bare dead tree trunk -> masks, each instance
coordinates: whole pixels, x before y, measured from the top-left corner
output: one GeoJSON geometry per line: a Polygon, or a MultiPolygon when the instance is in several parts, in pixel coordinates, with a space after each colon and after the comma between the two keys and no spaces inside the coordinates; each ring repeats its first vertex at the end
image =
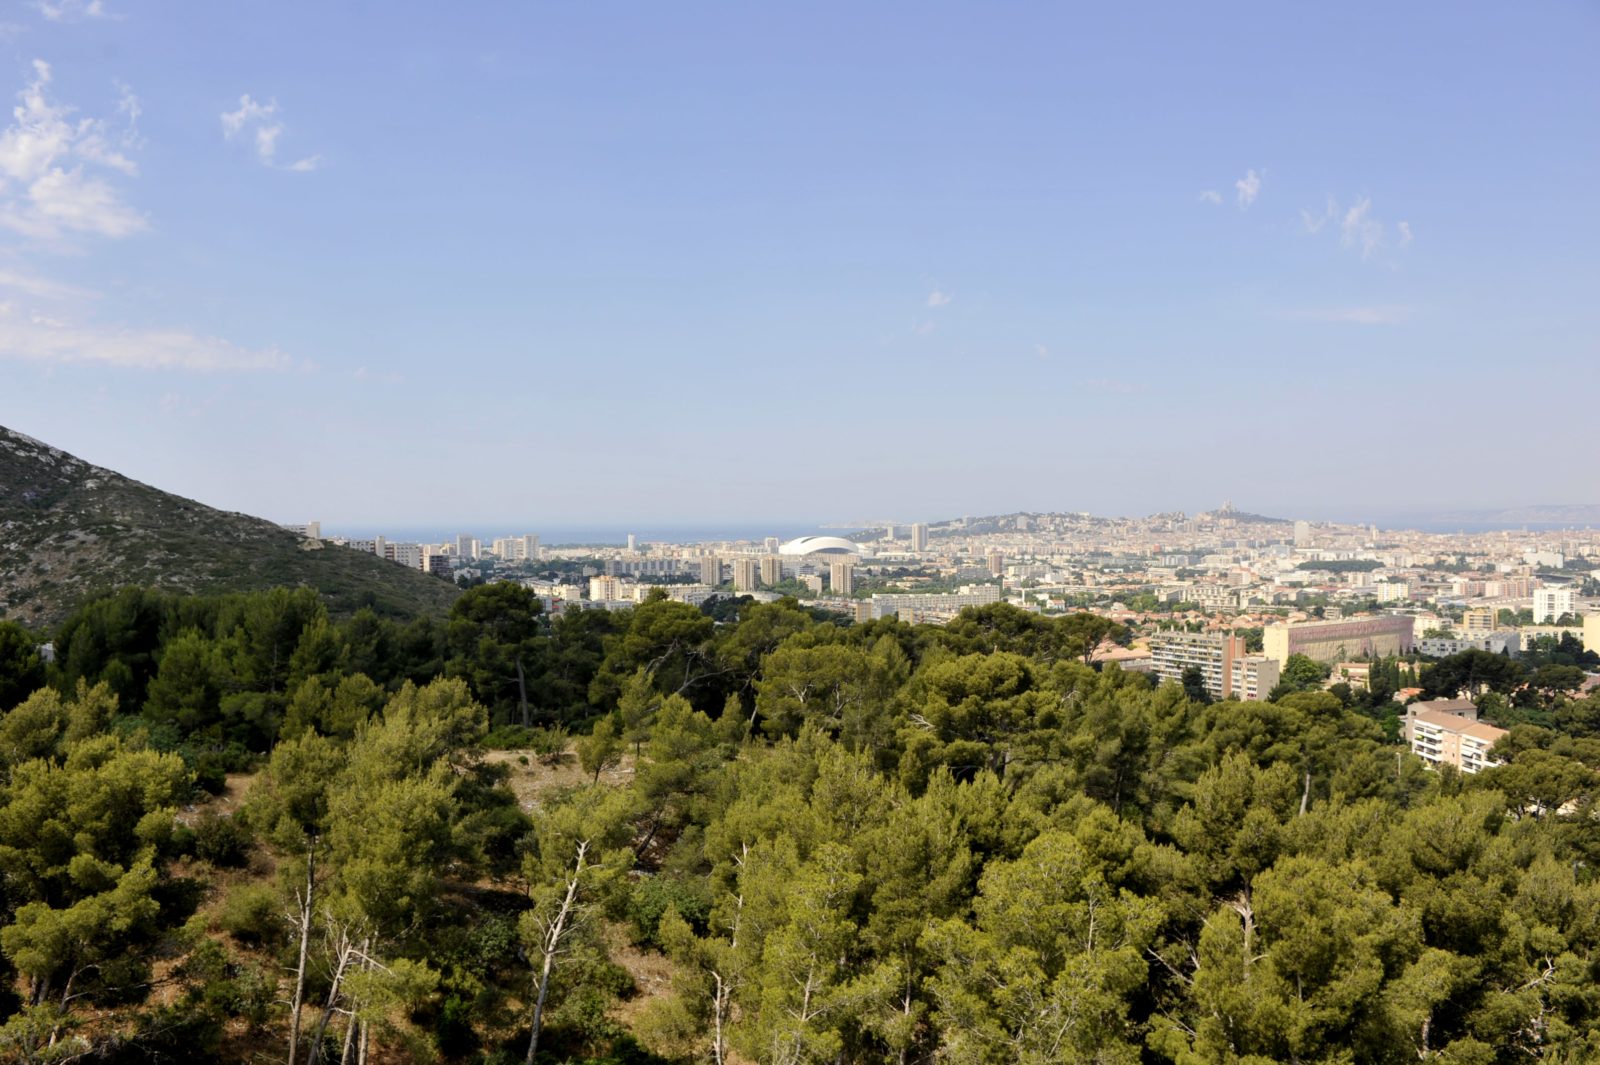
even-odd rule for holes
{"type": "Polygon", "coordinates": [[[322,1059],[323,1043],[329,1022],[335,1010],[342,991],[342,983],[346,970],[355,951],[354,945],[350,940],[346,931],[340,930],[337,952],[337,960],[329,991],[328,998],[314,1033],[311,1049],[307,1061],[307,1065],[317,1065],[322,1059]]]}
{"type": "Polygon", "coordinates": [[[714,1023],[712,1053],[715,1065],[724,1065],[724,1019],[727,997],[730,987],[721,974],[713,970],[712,974],[715,984],[713,1003],[713,1019],[714,1023]]]}
{"type": "MultiPolygon", "coordinates": [[[[728,1048],[726,1032],[732,996],[735,989],[734,973],[726,977],[720,971],[712,970],[711,974],[715,983],[712,1006],[714,1026],[712,1051],[715,1065],[726,1065],[728,1048]]],[[[735,908],[729,943],[730,959],[737,969],[737,964],[732,956],[737,950],[742,922],[743,892],[735,897],[735,908]]],[[[732,859],[742,873],[749,851],[749,843],[741,847],[741,853],[732,859]]]]}
{"type": "Polygon", "coordinates": [[[1310,769],[1306,768],[1304,776],[1304,785],[1303,792],[1299,808],[1299,815],[1304,816],[1307,812],[1310,798],[1312,778],[1310,769]]]}
{"type": "MultiPolygon", "coordinates": [[[[353,1052],[364,1057],[366,1048],[367,1032],[367,1021],[359,1015],[360,1002],[353,999],[349,1004],[350,1021],[346,1031],[341,1056],[341,1065],[351,1065],[353,1052]]],[[[371,935],[364,937],[357,953],[357,959],[362,971],[370,972],[376,967],[381,968],[371,956],[371,935]]]]}
{"type": "Polygon", "coordinates": [[[313,904],[316,836],[308,837],[305,887],[297,890],[296,895],[299,906],[298,933],[300,938],[293,996],[291,1007],[291,1022],[288,1050],[288,1065],[294,1065],[297,1061],[311,924],[314,911],[313,904]]]}
{"type": "Polygon", "coordinates": [[[541,943],[542,962],[532,1021],[532,1027],[526,1059],[527,1065],[533,1065],[541,1032],[542,1018],[556,956],[562,952],[562,944],[571,929],[571,923],[589,843],[585,840],[577,844],[574,871],[567,883],[565,895],[557,914],[546,924],[541,943]]]}
{"type": "Polygon", "coordinates": [[[359,1023],[355,1012],[356,1004],[352,1002],[349,1009],[349,1021],[346,1027],[340,1055],[340,1065],[350,1065],[356,1030],[359,1023]]]}
{"type": "Polygon", "coordinates": [[[1242,959],[1244,972],[1247,978],[1250,974],[1254,961],[1258,959],[1253,955],[1255,931],[1253,905],[1247,892],[1241,892],[1233,899],[1225,903],[1241,917],[1243,937],[1243,952],[1242,959]]]}

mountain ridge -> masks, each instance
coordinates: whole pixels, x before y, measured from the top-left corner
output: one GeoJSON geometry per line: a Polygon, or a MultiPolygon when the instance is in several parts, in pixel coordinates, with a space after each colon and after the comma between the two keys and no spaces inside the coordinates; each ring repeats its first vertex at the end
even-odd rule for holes
{"type": "Polygon", "coordinates": [[[442,613],[457,593],[447,582],[371,555],[302,538],[262,518],[214,508],[142,483],[15,430],[0,425],[0,618],[42,628],[56,625],[85,600],[132,585],[199,594],[253,591],[278,586],[316,587],[335,614],[347,614],[365,605],[389,614],[442,613]]]}

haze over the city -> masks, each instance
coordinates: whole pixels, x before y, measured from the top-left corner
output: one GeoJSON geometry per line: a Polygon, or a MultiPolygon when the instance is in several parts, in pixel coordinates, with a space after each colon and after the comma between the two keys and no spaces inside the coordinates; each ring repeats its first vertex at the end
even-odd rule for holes
{"type": "Polygon", "coordinates": [[[0,422],[169,490],[275,519],[351,524],[810,521],[1074,509],[1126,514],[1213,507],[1230,498],[1260,514],[1354,518],[1598,499],[1576,400],[1600,386],[1600,10],[1591,4],[1347,4],[1318,12],[1268,3],[1165,7],[881,5],[183,5],[53,0],[10,8],[1,27],[0,95],[15,101],[0,147],[0,422]]]}

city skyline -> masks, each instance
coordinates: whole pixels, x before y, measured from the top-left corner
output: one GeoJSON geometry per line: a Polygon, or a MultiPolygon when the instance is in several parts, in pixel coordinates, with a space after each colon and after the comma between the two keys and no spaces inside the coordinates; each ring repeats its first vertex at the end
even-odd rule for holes
{"type": "Polygon", "coordinates": [[[1346,5],[1315,21],[1266,3],[1150,12],[1025,7],[1006,13],[923,6],[652,10],[391,7],[384,15],[301,3],[184,11],[101,2],[19,6],[0,28],[0,95],[15,101],[0,137],[0,422],[144,481],[217,506],[286,521],[419,524],[450,515],[488,524],[764,522],[783,514],[940,516],[1070,508],[1111,515],[1206,509],[1228,497],[1273,516],[1380,520],[1387,515],[1573,501],[1570,420],[1535,417],[1533,399],[1600,386],[1600,222],[1591,200],[1600,179],[1600,15],[1589,5],[1346,5]],[[1489,420],[1506,430],[1500,446],[1480,442],[1489,420]]]}

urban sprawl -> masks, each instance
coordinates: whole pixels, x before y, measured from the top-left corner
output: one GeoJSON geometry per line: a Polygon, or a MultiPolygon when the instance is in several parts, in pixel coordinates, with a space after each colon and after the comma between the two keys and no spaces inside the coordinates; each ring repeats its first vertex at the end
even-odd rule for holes
{"type": "MultiPolygon", "coordinates": [[[[431,544],[324,536],[319,523],[292,526],[309,550],[336,547],[364,551],[464,584],[513,579],[535,591],[547,611],[629,608],[655,594],[698,606],[729,596],[771,602],[787,596],[855,622],[891,617],[909,622],[943,624],[970,608],[1002,603],[1045,615],[1089,611],[1119,622],[1134,636],[1125,646],[1105,644],[1096,658],[1222,699],[1266,700],[1297,662],[1314,664],[1323,686],[1367,690],[1377,673],[1474,650],[1508,657],[1553,648],[1600,650],[1600,529],[1463,533],[1378,530],[1375,526],[1278,520],[1245,513],[1229,505],[1193,517],[1177,511],[1134,519],[1106,519],[1084,514],[1026,514],[885,526],[841,536],[686,543],[628,541],[618,545],[543,545],[534,534],[481,541],[469,535],[431,544]]],[[[1470,690],[1424,702],[1418,687],[1394,686],[1403,739],[1429,763],[1475,772],[1493,763],[1490,750],[1506,732],[1487,718],[1470,690]]],[[[1586,674],[1583,688],[1600,686],[1600,675],[1586,674]]]]}

